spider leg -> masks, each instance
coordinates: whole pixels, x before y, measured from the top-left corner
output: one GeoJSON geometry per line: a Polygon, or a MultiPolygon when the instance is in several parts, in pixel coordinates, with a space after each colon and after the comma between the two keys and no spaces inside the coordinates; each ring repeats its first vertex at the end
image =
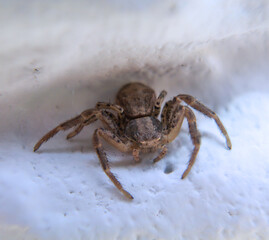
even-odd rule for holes
{"type": "Polygon", "coordinates": [[[201,136],[197,128],[196,122],[196,118],[193,112],[190,108],[186,106],[185,109],[185,114],[184,114],[187,119],[190,133],[192,142],[194,146],[194,148],[190,159],[188,165],[187,169],[183,173],[181,178],[183,179],[187,176],[195,162],[198,152],[200,148],[201,140],[201,136]]]}
{"type": "Polygon", "coordinates": [[[69,139],[79,134],[84,127],[94,122],[99,118],[101,118],[100,120],[102,121],[111,128],[113,124],[113,129],[116,123],[116,117],[111,113],[101,110],[107,108],[115,111],[120,114],[124,111],[123,110],[120,106],[112,104],[98,103],[97,102],[96,108],[98,109],[89,109],[84,111],[79,115],[78,116],[67,121],[62,123],[50,131],[46,134],[38,141],[34,147],[34,152],[38,150],[43,143],[47,141],[60,131],[64,131],[76,126],[75,130],[67,135],[67,139],[69,139]],[[103,119],[107,117],[104,115],[109,115],[110,119],[106,120],[103,119]],[[99,117],[102,116],[104,117],[99,117]]]}
{"type": "Polygon", "coordinates": [[[213,118],[224,136],[225,136],[228,149],[230,149],[232,148],[232,144],[230,139],[226,130],[216,113],[212,111],[212,110],[208,108],[193,97],[189,95],[183,94],[181,94],[176,97],[182,100],[189,105],[195,109],[199,111],[205,115],[210,118],[213,118]]]}
{"type": "Polygon", "coordinates": [[[138,148],[134,148],[132,152],[133,157],[136,163],[140,163],[141,161],[140,155],[138,154],[140,154],[140,150],[138,148]]]}
{"type": "Polygon", "coordinates": [[[96,108],[99,109],[107,109],[115,111],[118,113],[117,118],[118,116],[119,127],[122,132],[124,128],[124,126],[123,128],[125,116],[124,111],[124,109],[120,106],[116,104],[109,103],[103,102],[99,102],[96,104],[96,108]]]}
{"type": "Polygon", "coordinates": [[[180,103],[180,99],[175,98],[172,100],[167,102],[162,112],[162,120],[165,143],[171,142],[176,138],[180,131],[184,119],[186,116],[188,123],[189,129],[192,141],[194,148],[187,168],[182,175],[182,179],[185,178],[190,171],[194,163],[198,153],[200,147],[201,141],[201,137],[196,125],[196,119],[194,114],[190,108],[186,106],[182,106],[180,103]]]}
{"type": "Polygon", "coordinates": [[[167,93],[164,89],[159,95],[155,103],[154,109],[153,112],[153,116],[157,118],[160,112],[161,106],[162,103],[164,99],[167,94],[167,93]]]}
{"type": "Polygon", "coordinates": [[[118,105],[109,103],[102,102],[98,102],[96,105],[96,109],[110,109],[115,111],[119,113],[119,114],[122,113],[123,113],[123,108],[118,105]]]}
{"type": "Polygon", "coordinates": [[[62,123],[50,131],[46,134],[35,144],[34,148],[34,152],[38,150],[43,143],[47,141],[60,131],[64,131],[73,127],[79,124],[83,121],[83,119],[82,115],[80,115],[67,121],[62,123]]]}
{"type": "MultiPolygon", "coordinates": [[[[65,131],[71,128],[88,121],[93,122],[97,120],[96,115],[99,111],[100,110],[91,109],[89,109],[82,112],[82,113],[74,118],[62,123],[50,131],[41,138],[35,145],[33,151],[34,149],[34,152],[38,150],[43,143],[46,142],[60,131],[65,131]]],[[[77,128],[78,132],[81,131],[78,126],[77,128]]],[[[72,133],[73,136],[73,134],[77,135],[74,133],[72,133]]]]}
{"type": "Polygon", "coordinates": [[[72,138],[79,134],[82,130],[84,128],[85,124],[81,123],[80,125],[75,128],[75,130],[68,134],[66,137],[67,140],[72,138]]]}
{"type": "Polygon", "coordinates": [[[164,107],[161,116],[161,120],[163,128],[163,132],[165,137],[165,143],[168,143],[173,141],[178,135],[180,131],[184,118],[185,110],[184,108],[177,99],[174,99],[167,102],[164,107]]]}
{"type": "Polygon", "coordinates": [[[167,147],[165,145],[164,147],[163,145],[162,150],[159,154],[153,161],[155,163],[159,161],[166,155],[167,151],[167,147]]]}
{"type": "Polygon", "coordinates": [[[161,147],[162,151],[160,153],[153,161],[155,163],[159,161],[166,155],[167,151],[167,149],[165,145],[166,144],[173,141],[177,136],[179,134],[184,118],[184,110],[183,106],[180,105],[180,101],[175,100],[177,99],[173,100],[167,101],[162,111],[161,118],[161,120],[163,128],[164,138],[163,138],[161,147]]]}
{"type": "Polygon", "coordinates": [[[110,170],[110,168],[108,160],[105,152],[103,148],[101,143],[100,138],[101,137],[109,143],[111,144],[123,152],[127,152],[131,150],[130,142],[125,142],[115,133],[113,131],[100,128],[99,128],[97,129],[96,129],[93,135],[93,144],[100,161],[101,165],[103,169],[106,174],[117,188],[129,199],[133,199],[133,197],[130,193],[125,190],[121,184],[110,170]]]}
{"type": "Polygon", "coordinates": [[[86,126],[90,124],[98,119],[102,121],[109,129],[117,129],[118,127],[118,123],[116,117],[110,112],[103,110],[101,110],[95,113],[97,114],[93,117],[82,123],[72,132],[68,134],[66,138],[69,139],[75,136],[80,133],[82,129],[86,126]]]}
{"type": "Polygon", "coordinates": [[[72,138],[79,134],[81,132],[84,127],[96,121],[97,120],[96,116],[94,116],[88,120],[83,122],[75,128],[75,130],[68,134],[66,138],[67,140],[72,138]]]}

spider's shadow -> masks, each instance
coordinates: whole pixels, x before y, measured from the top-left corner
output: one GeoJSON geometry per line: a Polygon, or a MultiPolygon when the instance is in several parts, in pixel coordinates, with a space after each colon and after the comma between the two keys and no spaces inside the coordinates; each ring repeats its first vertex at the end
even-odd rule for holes
{"type": "Polygon", "coordinates": [[[217,144],[222,147],[226,147],[225,148],[227,147],[225,143],[225,139],[223,136],[223,140],[219,139],[221,138],[219,137],[215,134],[211,133],[212,132],[201,131],[201,135],[202,139],[205,138],[209,139],[216,143],[217,144]]]}
{"type": "Polygon", "coordinates": [[[89,147],[79,146],[75,146],[73,147],[65,147],[49,148],[51,147],[44,149],[38,150],[37,153],[55,153],[59,154],[74,153],[80,152],[81,153],[93,153],[94,151],[94,149],[89,147]]]}
{"type": "MultiPolygon", "coordinates": [[[[157,95],[163,89],[167,90],[168,95],[164,101],[167,101],[177,94],[182,93],[190,94],[198,98],[205,104],[213,107],[215,112],[219,106],[227,105],[231,95],[222,90],[221,86],[215,89],[214,82],[207,78],[201,79],[199,72],[208,68],[202,63],[190,60],[174,62],[168,62],[156,64],[149,64],[145,63],[142,67],[130,65],[117,69],[110,70],[104,74],[100,75],[91,75],[90,72],[80,72],[82,66],[73,67],[67,74],[65,71],[58,75],[54,79],[31,93],[23,91],[15,95],[11,102],[15,102],[17,105],[16,109],[24,109],[25,126],[20,134],[24,137],[21,141],[25,141],[25,136],[29,137],[29,142],[33,140],[33,136],[38,137],[47,131],[45,125],[53,127],[59,123],[65,120],[81,113],[83,110],[94,107],[97,101],[101,101],[114,102],[115,96],[120,87],[125,83],[137,81],[142,82],[150,86],[155,90],[157,95]],[[196,69],[195,74],[190,74],[190,70],[195,71],[192,69],[196,69]],[[216,90],[221,89],[221,94],[216,90]],[[79,80],[74,82],[74,78],[79,80]],[[224,98],[222,92],[225,92],[224,98]]],[[[8,119],[1,123],[2,127],[2,134],[8,133],[10,126],[17,124],[14,114],[8,119]]],[[[52,147],[49,149],[42,149],[42,152],[81,151],[81,147],[64,148],[56,149],[52,147]]],[[[92,151],[92,147],[83,147],[83,151],[92,151]]],[[[38,75],[41,78],[43,71],[38,75]]]]}
{"type": "MultiPolygon", "coordinates": [[[[38,154],[46,153],[50,154],[51,153],[63,154],[70,153],[70,154],[75,153],[80,153],[84,154],[91,153],[95,153],[95,150],[92,144],[92,140],[82,139],[78,139],[67,140],[72,144],[72,143],[76,144],[74,146],[56,147],[50,146],[42,148],[37,151],[38,154]]],[[[107,155],[111,166],[116,167],[121,167],[134,166],[138,165],[135,163],[131,154],[122,153],[120,152],[116,149],[111,146],[107,143],[103,141],[103,146],[107,155]]],[[[98,162],[98,158],[96,154],[96,159],[98,162]]],[[[143,159],[143,154],[142,157],[143,159]]]]}
{"type": "Polygon", "coordinates": [[[66,139],[67,143],[63,143],[64,147],[59,146],[60,144],[56,147],[52,145],[54,144],[51,142],[46,145],[47,146],[43,146],[36,152],[39,153],[72,153],[76,152],[87,153],[91,153],[95,152],[93,147],[92,144],[91,139],[82,139],[79,138],[75,139],[67,140],[66,139]],[[68,145],[68,146],[65,145],[69,144],[68,145]]]}

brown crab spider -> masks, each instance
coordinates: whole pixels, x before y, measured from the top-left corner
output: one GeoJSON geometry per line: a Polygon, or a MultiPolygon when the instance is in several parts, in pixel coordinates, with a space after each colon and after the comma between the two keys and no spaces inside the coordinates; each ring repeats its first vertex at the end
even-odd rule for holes
{"type": "Polygon", "coordinates": [[[132,153],[135,162],[141,162],[140,153],[152,152],[159,150],[159,155],[152,161],[155,163],[159,161],[166,155],[167,151],[166,145],[171,142],[178,136],[184,119],[187,119],[190,135],[194,147],[188,165],[181,178],[184,179],[190,171],[196,159],[201,143],[201,136],[197,128],[196,122],[196,118],[190,106],[210,118],[214,119],[225,138],[228,149],[233,148],[227,132],[216,114],[193,97],[185,94],[181,94],[166,102],[161,113],[161,122],[158,118],[161,109],[161,105],[167,93],[163,90],[157,98],[154,91],[150,87],[140,83],[130,83],[123,86],[119,91],[116,97],[116,104],[99,102],[94,109],[89,109],[83,112],[78,116],[60,124],[41,138],[34,147],[34,151],[37,151],[41,145],[60,131],[64,131],[69,129],[75,127],[73,131],[67,135],[67,140],[79,134],[84,127],[98,120],[102,122],[105,127],[96,129],[93,135],[93,145],[99,158],[102,167],[105,173],[119,190],[129,199],[133,199],[133,196],[127,191],[123,187],[112,172],[111,172],[106,154],[102,146],[101,139],[103,139],[116,148],[121,152],[132,153]],[[182,105],[183,102],[189,106],[182,105]]]}

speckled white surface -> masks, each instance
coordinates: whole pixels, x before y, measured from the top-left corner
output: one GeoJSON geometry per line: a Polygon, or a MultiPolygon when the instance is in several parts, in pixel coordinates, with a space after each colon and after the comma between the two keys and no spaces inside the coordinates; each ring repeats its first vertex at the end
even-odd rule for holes
{"type": "Polygon", "coordinates": [[[269,54],[268,1],[220,1],[216,3],[209,1],[165,1],[128,2],[103,0],[97,1],[73,3],[69,1],[48,2],[30,1],[22,5],[17,2],[1,2],[0,15],[0,77],[1,81],[0,96],[0,239],[127,239],[146,240],[161,239],[194,240],[269,239],[269,139],[269,95],[268,70],[269,54]],[[179,179],[186,166],[192,147],[186,123],[177,139],[169,145],[169,154],[155,166],[151,162],[153,155],[145,155],[141,164],[134,164],[131,156],[120,153],[106,145],[112,170],[135,199],[131,201],[126,200],[114,186],[103,172],[91,143],[91,136],[97,124],[86,129],[72,141],[65,141],[65,134],[60,133],[42,147],[38,153],[32,153],[32,147],[42,135],[59,123],[94,105],[96,101],[113,101],[118,88],[129,81],[141,81],[150,85],[158,92],[165,88],[169,93],[167,99],[179,93],[188,93],[194,95],[217,113],[227,129],[233,144],[233,150],[227,151],[224,139],[213,121],[196,112],[199,129],[202,135],[202,144],[196,163],[185,181],[179,179]]]}

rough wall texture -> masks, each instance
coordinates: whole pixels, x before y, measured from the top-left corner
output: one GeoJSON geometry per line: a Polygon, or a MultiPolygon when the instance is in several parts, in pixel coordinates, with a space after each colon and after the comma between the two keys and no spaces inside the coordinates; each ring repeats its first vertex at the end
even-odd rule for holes
{"type": "Polygon", "coordinates": [[[0,2],[0,82],[0,135],[0,239],[121,239],[213,239],[269,239],[269,199],[268,195],[269,169],[268,155],[269,85],[268,81],[269,43],[268,15],[269,4],[265,1],[187,1],[107,1],[66,1],[48,2],[36,1],[18,2],[0,2]],[[168,155],[156,165],[151,163],[152,155],[146,156],[141,164],[135,166],[131,156],[122,154],[107,145],[111,167],[125,187],[135,198],[132,202],[125,200],[103,172],[91,143],[91,136],[96,125],[89,127],[73,140],[68,142],[62,132],[43,146],[37,155],[31,152],[34,143],[45,133],[59,123],[72,117],[84,110],[93,107],[97,101],[114,101],[115,95],[121,85],[131,81],[140,81],[150,85],[158,93],[163,89],[168,91],[167,99],[179,93],[190,93],[217,112],[229,132],[233,145],[232,151],[227,151],[224,140],[214,123],[197,112],[198,126],[202,135],[202,144],[196,163],[185,181],[180,180],[192,150],[192,146],[186,122],[178,138],[170,145],[168,155]]]}

